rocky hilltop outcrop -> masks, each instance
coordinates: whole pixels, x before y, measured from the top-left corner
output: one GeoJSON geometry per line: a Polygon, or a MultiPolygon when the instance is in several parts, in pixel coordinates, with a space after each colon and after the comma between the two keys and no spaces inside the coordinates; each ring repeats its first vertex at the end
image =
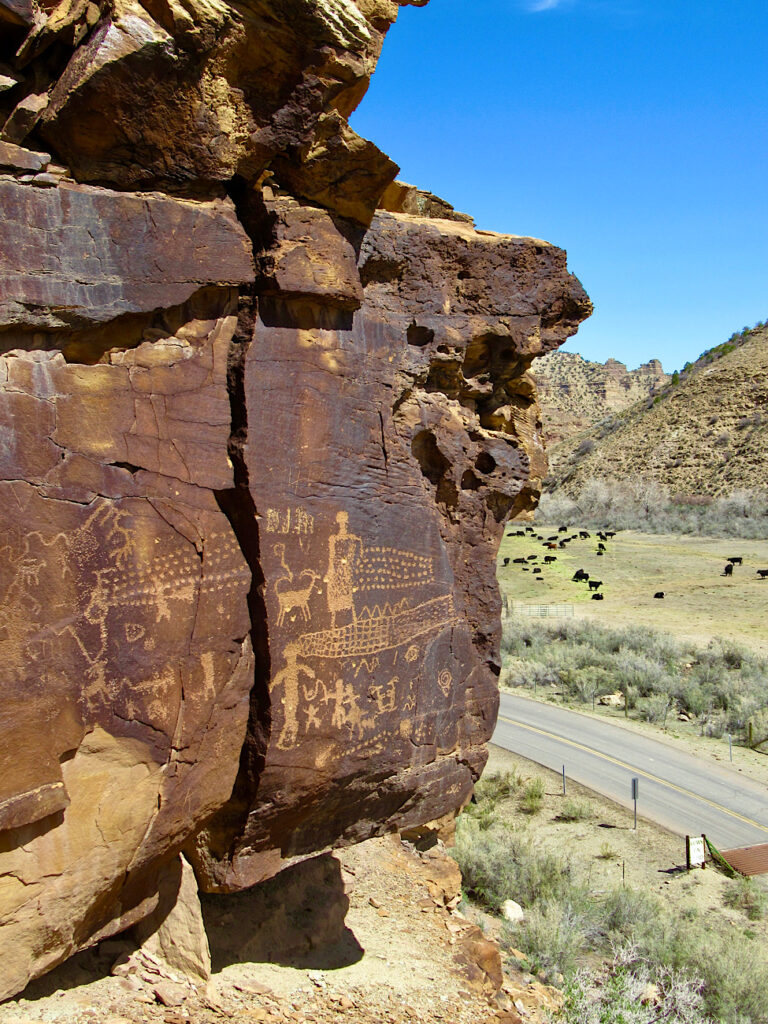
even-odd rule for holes
{"type": "Polygon", "coordinates": [[[0,718],[0,998],[71,955],[150,916],[179,872],[182,849],[207,892],[235,892],[269,877],[300,856],[449,816],[469,798],[496,715],[499,618],[494,556],[506,517],[532,509],[545,467],[531,361],[564,341],[592,309],[561,250],[540,241],[479,232],[442,202],[402,185],[376,206],[395,176],[395,165],[345,120],[363,95],[398,5],[390,0],[141,0],[0,0],[0,424],[2,714],[0,718]]]}
{"type": "Polygon", "coordinates": [[[630,372],[624,364],[612,358],[603,363],[587,360],[577,353],[554,351],[537,361],[534,371],[543,417],[545,439],[548,445],[569,440],[608,416],[618,413],[651,396],[669,382],[670,376],[664,372],[660,360],[653,359],[630,372]]]}
{"type": "Polygon", "coordinates": [[[634,479],[643,478],[659,482],[674,496],[708,498],[727,495],[744,488],[753,489],[768,487],[768,465],[765,456],[768,433],[768,327],[761,324],[704,353],[696,362],[687,366],[651,399],[636,403],[632,407],[550,450],[550,470],[553,487],[575,495],[590,478],[634,479]]]}

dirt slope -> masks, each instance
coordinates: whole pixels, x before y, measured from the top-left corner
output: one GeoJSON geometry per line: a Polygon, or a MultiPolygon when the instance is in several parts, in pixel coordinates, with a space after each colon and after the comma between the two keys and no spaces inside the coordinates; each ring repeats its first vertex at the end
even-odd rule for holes
{"type": "Polygon", "coordinates": [[[656,397],[636,404],[617,417],[549,449],[550,471],[554,489],[561,488],[574,495],[589,477],[625,479],[640,476],[655,479],[669,488],[671,494],[724,495],[739,489],[768,486],[768,326],[760,326],[705,354],[673,380],[656,397]]]}

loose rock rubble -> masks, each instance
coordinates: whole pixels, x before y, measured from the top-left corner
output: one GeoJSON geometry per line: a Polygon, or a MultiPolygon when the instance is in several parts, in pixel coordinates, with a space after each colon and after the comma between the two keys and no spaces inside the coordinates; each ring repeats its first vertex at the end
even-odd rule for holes
{"type": "MultiPolygon", "coordinates": [[[[244,962],[231,955],[245,946],[256,927],[247,913],[222,919],[203,901],[214,963],[214,974],[208,984],[179,974],[145,950],[133,950],[125,940],[109,940],[32,984],[21,997],[0,1006],[0,1024],[220,1024],[231,1021],[265,1024],[494,1024],[498,1021],[539,1023],[545,1010],[558,1006],[558,993],[524,971],[512,953],[502,977],[499,947],[459,911],[460,875],[456,866],[438,846],[423,854],[394,836],[367,842],[334,855],[350,908],[335,935],[327,933],[328,946],[314,945],[310,934],[303,953],[287,957],[285,963],[244,962]],[[221,957],[232,961],[220,967],[221,957]]],[[[284,892],[283,904],[290,907],[296,893],[284,892]]],[[[306,883],[297,878],[290,883],[297,892],[306,883]]]]}

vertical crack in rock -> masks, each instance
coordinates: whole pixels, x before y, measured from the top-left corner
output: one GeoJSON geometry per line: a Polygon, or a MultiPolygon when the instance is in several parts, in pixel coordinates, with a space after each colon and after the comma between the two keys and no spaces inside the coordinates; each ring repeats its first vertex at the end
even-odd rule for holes
{"type": "MultiPolygon", "coordinates": [[[[212,854],[217,860],[230,860],[232,844],[241,833],[256,792],[263,767],[271,729],[271,706],[269,689],[270,665],[269,641],[264,594],[265,583],[260,552],[259,515],[251,493],[245,449],[248,443],[248,419],[244,382],[246,356],[252,341],[256,299],[252,289],[241,295],[237,329],[231,343],[228,361],[227,380],[232,418],[228,452],[232,464],[234,485],[231,489],[217,491],[215,495],[218,505],[229,521],[251,572],[251,584],[248,596],[252,648],[254,653],[254,676],[246,738],[243,744],[238,772],[230,801],[205,829],[206,859],[212,854]]],[[[199,863],[199,851],[192,854],[199,863]]]]}

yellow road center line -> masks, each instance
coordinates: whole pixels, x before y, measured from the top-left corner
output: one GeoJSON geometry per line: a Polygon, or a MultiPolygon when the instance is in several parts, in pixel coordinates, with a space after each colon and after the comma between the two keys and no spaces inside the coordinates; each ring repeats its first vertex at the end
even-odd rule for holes
{"type": "Polygon", "coordinates": [[[683,795],[696,799],[721,812],[731,816],[764,832],[768,833],[768,827],[683,787],[677,785],[655,775],[575,741],[560,736],[554,733],[510,719],[499,714],[499,720],[509,724],[557,741],[623,768],[638,776],[642,776],[659,784],[667,787],[683,795]]]}

